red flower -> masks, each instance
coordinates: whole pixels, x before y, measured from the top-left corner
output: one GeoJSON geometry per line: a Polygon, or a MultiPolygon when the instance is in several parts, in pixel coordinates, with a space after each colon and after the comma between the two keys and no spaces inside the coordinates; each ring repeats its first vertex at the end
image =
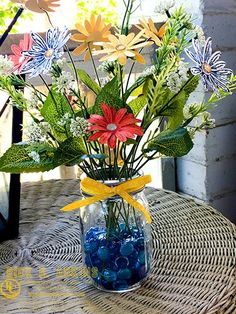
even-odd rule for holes
{"type": "Polygon", "coordinates": [[[117,111],[114,107],[110,107],[106,104],[104,102],[101,106],[104,116],[94,114],[87,120],[94,125],[90,126],[89,131],[97,131],[96,133],[92,134],[89,138],[90,141],[94,141],[98,139],[101,144],[107,144],[111,148],[115,148],[117,139],[122,142],[124,142],[129,138],[134,138],[135,135],[143,135],[143,131],[141,127],[137,126],[136,123],[141,121],[135,118],[133,114],[129,113],[127,115],[127,108],[122,108],[117,111]]]}
{"type": "Polygon", "coordinates": [[[13,55],[10,55],[9,58],[14,64],[14,69],[13,69],[15,73],[20,74],[24,65],[32,58],[28,57],[25,57],[21,55],[21,52],[30,50],[32,45],[32,40],[30,34],[25,34],[23,40],[20,40],[20,42],[19,46],[15,45],[16,44],[11,45],[11,49],[13,53],[13,55]]]}

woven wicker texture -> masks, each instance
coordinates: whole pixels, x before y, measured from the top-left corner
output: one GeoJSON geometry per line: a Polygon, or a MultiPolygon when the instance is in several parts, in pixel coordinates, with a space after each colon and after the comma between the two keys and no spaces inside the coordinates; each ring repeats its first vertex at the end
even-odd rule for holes
{"type": "Polygon", "coordinates": [[[4,287],[4,280],[8,279],[13,267],[18,267],[17,280],[21,286],[21,291],[17,298],[8,299],[0,294],[0,313],[24,314],[31,313],[50,314],[54,313],[113,314],[171,314],[232,314],[236,313],[236,227],[212,208],[197,204],[193,201],[182,197],[175,193],[148,188],[146,192],[153,217],[153,235],[154,257],[152,274],[140,289],[126,294],[114,294],[101,292],[89,285],[87,279],[77,275],[61,273],[63,268],[68,270],[70,266],[80,267],[81,263],[78,216],[78,212],[62,213],[58,209],[79,197],[79,182],[74,180],[58,180],[41,183],[25,183],[22,190],[20,236],[17,240],[7,241],[0,244],[0,287],[4,287]],[[24,266],[33,271],[30,275],[23,271],[24,266]]]}

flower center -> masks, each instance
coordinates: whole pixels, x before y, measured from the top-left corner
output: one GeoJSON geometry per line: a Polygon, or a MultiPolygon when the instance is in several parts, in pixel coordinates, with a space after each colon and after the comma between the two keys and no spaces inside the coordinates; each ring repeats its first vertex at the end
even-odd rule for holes
{"type": "Polygon", "coordinates": [[[48,58],[52,57],[52,56],[54,52],[54,50],[50,48],[50,49],[47,50],[44,54],[46,58],[48,58]]]}
{"type": "Polygon", "coordinates": [[[126,48],[123,44],[119,44],[115,47],[117,51],[121,51],[125,49],[126,48]]]}
{"type": "Polygon", "coordinates": [[[113,123],[111,123],[107,125],[107,130],[111,131],[115,131],[117,129],[117,125],[113,123]]]}
{"type": "Polygon", "coordinates": [[[213,71],[212,70],[211,66],[207,63],[203,63],[202,66],[203,71],[208,74],[209,74],[213,71]]]}

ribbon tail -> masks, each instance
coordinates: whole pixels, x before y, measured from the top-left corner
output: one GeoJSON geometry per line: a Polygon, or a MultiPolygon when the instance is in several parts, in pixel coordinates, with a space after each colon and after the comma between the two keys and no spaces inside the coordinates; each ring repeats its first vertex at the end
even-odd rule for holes
{"type": "Polygon", "coordinates": [[[67,205],[59,210],[64,211],[71,211],[77,209],[81,207],[90,205],[94,203],[102,200],[107,198],[108,197],[107,194],[102,194],[94,196],[85,199],[79,200],[67,205]]]}
{"type": "Polygon", "coordinates": [[[152,221],[151,217],[149,213],[145,207],[134,199],[134,198],[127,193],[128,192],[123,191],[119,191],[119,195],[128,203],[132,206],[137,209],[143,213],[148,223],[150,224],[152,221]]]}

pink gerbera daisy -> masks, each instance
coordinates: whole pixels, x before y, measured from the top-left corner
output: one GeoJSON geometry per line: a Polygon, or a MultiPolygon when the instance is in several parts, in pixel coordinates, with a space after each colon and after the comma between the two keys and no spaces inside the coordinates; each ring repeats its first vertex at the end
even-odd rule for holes
{"type": "Polygon", "coordinates": [[[111,148],[115,148],[117,140],[122,142],[126,142],[128,138],[133,138],[137,135],[143,135],[143,131],[141,127],[135,124],[141,121],[135,118],[133,114],[127,112],[127,108],[122,108],[117,111],[115,108],[111,107],[104,103],[100,106],[103,112],[103,116],[95,114],[91,115],[91,116],[88,120],[90,123],[95,125],[90,126],[89,131],[97,131],[89,137],[89,141],[94,141],[98,139],[101,144],[107,144],[111,148]]]}
{"type": "Polygon", "coordinates": [[[14,68],[13,69],[16,74],[20,74],[24,65],[32,58],[28,57],[22,56],[21,52],[30,50],[32,46],[32,40],[30,34],[25,34],[24,37],[24,39],[20,40],[20,42],[19,46],[15,45],[16,44],[11,45],[11,49],[13,53],[13,55],[10,55],[9,58],[14,64],[14,68]]]}

